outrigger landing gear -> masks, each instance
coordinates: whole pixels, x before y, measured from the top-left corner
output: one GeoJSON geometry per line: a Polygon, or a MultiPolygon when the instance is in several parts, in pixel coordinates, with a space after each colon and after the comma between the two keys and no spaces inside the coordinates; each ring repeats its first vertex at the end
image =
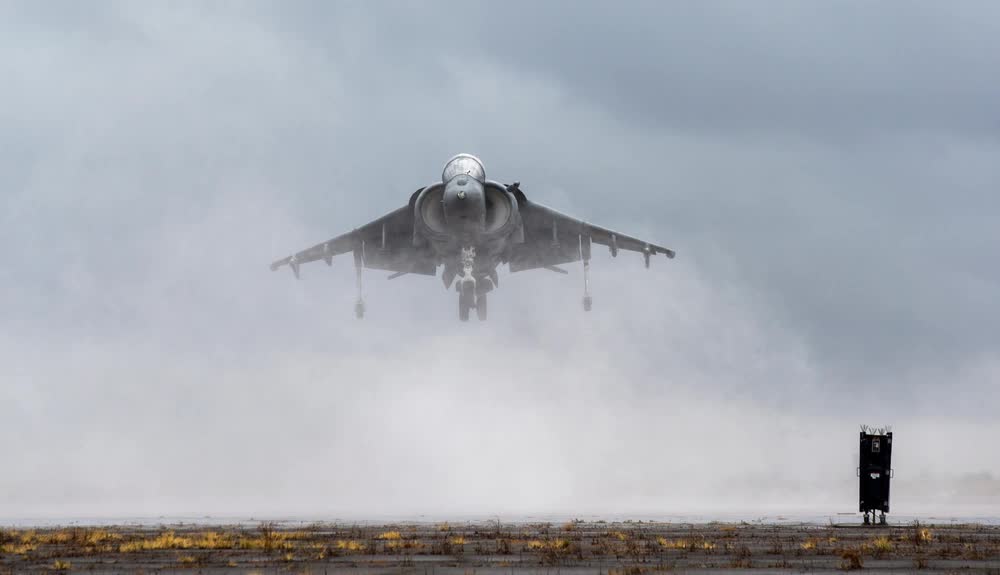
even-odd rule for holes
{"type": "Polygon", "coordinates": [[[583,263],[583,273],[584,287],[583,306],[584,310],[588,312],[592,310],[592,299],[589,287],[589,271],[591,252],[591,240],[590,236],[580,235],[580,252],[583,263]]]}
{"type": "Polygon", "coordinates": [[[354,257],[356,273],[357,299],[354,308],[355,314],[358,319],[363,319],[365,312],[365,305],[362,294],[363,260],[363,245],[354,248],[354,257]]]}

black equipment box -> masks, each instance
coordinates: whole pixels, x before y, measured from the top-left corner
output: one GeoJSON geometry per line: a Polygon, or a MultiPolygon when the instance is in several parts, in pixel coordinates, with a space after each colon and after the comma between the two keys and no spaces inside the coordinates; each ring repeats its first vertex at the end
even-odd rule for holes
{"type": "Polygon", "coordinates": [[[892,438],[892,432],[879,429],[871,429],[863,426],[860,435],[860,453],[858,475],[860,479],[859,488],[859,511],[865,514],[865,523],[869,523],[869,512],[874,517],[876,511],[882,511],[880,522],[885,524],[885,513],[889,513],[890,479],[893,475],[891,464],[892,438]]]}

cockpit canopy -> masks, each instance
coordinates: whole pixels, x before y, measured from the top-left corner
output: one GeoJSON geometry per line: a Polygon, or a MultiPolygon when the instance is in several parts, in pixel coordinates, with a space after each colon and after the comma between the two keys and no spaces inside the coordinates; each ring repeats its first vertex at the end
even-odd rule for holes
{"type": "Polygon", "coordinates": [[[455,156],[448,161],[443,169],[442,178],[442,182],[446,183],[458,175],[467,175],[477,180],[481,183],[485,183],[485,170],[481,161],[473,155],[463,153],[455,156]]]}

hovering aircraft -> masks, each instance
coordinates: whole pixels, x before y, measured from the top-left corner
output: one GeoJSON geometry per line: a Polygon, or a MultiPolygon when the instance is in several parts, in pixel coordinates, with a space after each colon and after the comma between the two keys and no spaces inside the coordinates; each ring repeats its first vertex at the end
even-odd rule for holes
{"type": "Polygon", "coordinates": [[[363,268],[391,271],[390,280],[406,274],[435,275],[439,266],[444,266],[441,277],[446,289],[454,285],[458,295],[459,319],[466,322],[474,308],[480,321],[487,318],[487,294],[499,286],[497,267],[506,262],[511,272],[541,269],[567,274],[559,265],[582,260],[584,283],[583,308],[589,312],[592,306],[589,282],[589,267],[592,243],[607,246],[614,257],[621,249],[642,253],[648,269],[652,255],[676,256],[673,250],[577,219],[527,199],[518,182],[507,185],[486,179],[484,164],[472,154],[457,154],[445,164],[440,182],[420,188],[411,195],[408,204],[365,225],[272,263],[270,267],[275,270],[287,265],[299,279],[301,264],[323,259],[329,267],[335,255],[353,253],[358,294],[354,312],[359,319],[365,315],[365,305],[362,295],[363,268]]]}

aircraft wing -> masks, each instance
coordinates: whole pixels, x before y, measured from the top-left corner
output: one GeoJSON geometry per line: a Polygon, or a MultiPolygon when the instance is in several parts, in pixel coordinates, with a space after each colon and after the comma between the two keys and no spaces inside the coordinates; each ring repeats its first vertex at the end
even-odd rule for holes
{"type": "Polygon", "coordinates": [[[352,252],[365,267],[402,273],[415,273],[435,276],[437,264],[431,253],[413,245],[413,210],[408,206],[404,206],[363,226],[273,262],[270,267],[275,270],[287,265],[299,277],[299,266],[304,263],[323,260],[330,266],[334,256],[352,252]]]}
{"type": "Polygon", "coordinates": [[[676,253],[671,249],[577,219],[540,204],[525,200],[519,208],[524,228],[525,242],[514,246],[509,263],[511,272],[550,267],[580,260],[585,252],[589,260],[590,242],[609,247],[614,256],[620,250],[636,251],[644,255],[648,267],[650,255],[663,254],[672,259],[676,253]]]}

